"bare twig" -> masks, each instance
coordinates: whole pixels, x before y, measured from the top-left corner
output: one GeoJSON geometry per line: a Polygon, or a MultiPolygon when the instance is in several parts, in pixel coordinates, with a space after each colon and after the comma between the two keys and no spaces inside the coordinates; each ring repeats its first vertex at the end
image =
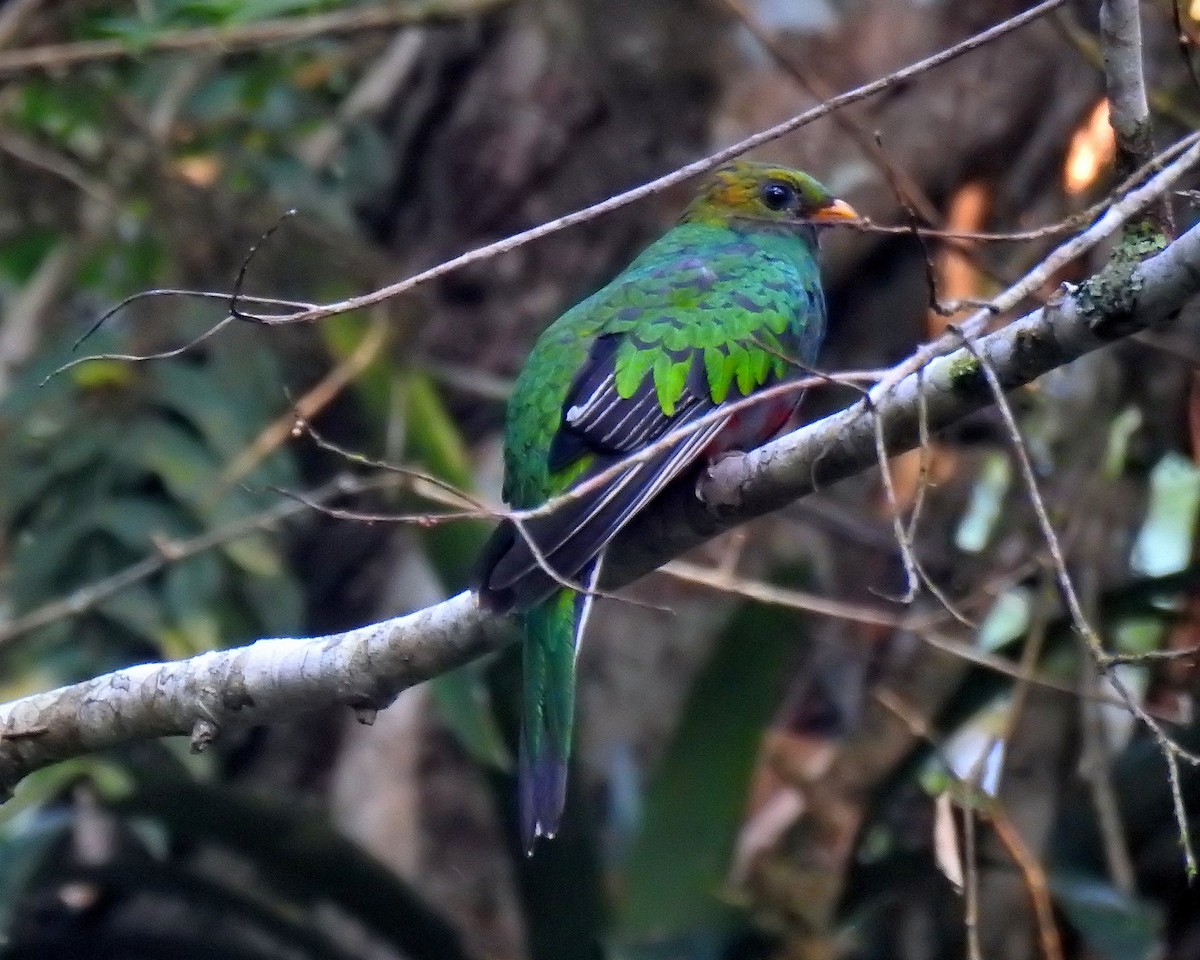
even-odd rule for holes
{"type": "Polygon", "coordinates": [[[292,435],[298,421],[307,422],[331,402],[373,362],[386,343],[386,328],[382,318],[376,318],[356,348],[332,368],[321,380],[294,403],[291,410],[266,427],[254,440],[226,466],[213,489],[207,496],[209,502],[213,502],[244,477],[292,435]]]}
{"type": "Polygon", "coordinates": [[[135,44],[119,39],[103,39],[34,47],[0,54],[0,76],[10,76],[37,70],[70,68],[82,64],[142,57],[148,53],[210,50],[227,54],[274,44],[298,42],[314,38],[414,24],[454,20],[489,12],[506,5],[511,0],[415,0],[402,4],[390,3],[220,27],[209,27],[163,31],[143,44],[135,44]]]}
{"type": "MultiPolygon", "coordinates": [[[[1200,133],[1193,133],[1184,138],[1170,149],[1183,148],[1177,159],[1137,189],[1132,190],[1114,204],[1086,230],[1055,249],[1021,279],[958,325],[958,329],[969,338],[984,331],[994,316],[1015,308],[1052,280],[1059,271],[1118,230],[1126,222],[1160,200],[1182,176],[1200,160],[1200,133]]],[[[945,335],[919,349],[907,362],[897,366],[889,377],[877,385],[875,392],[883,392],[933,359],[948,352],[960,343],[958,334],[948,331],[945,335]]]]}
{"type": "Polygon", "coordinates": [[[1053,559],[1056,579],[1076,632],[1084,642],[1098,669],[1104,672],[1126,709],[1151,732],[1166,760],[1180,842],[1189,878],[1196,875],[1197,867],[1186,810],[1183,802],[1179,765],[1181,759],[1193,765],[1200,764],[1200,757],[1185,750],[1167,735],[1158,721],[1148,713],[1118,674],[1113,671],[1110,657],[1099,635],[1091,625],[1084,611],[1068,569],[1066,559],[1046,509],[1029,455],[1000,380],[990,362],[979,353],[969,339],[964,338],[965,347],[978,362],[1006,426],[1023,481],[1042,535],[1053,559]]]}
{"type": "Polygon", "coordinates": [[[848,105],[862,100],[946,63],[1031,22],[1064,4],[1067,0],[1045,0],[1027,10],[942,51],[881,78],[829,99],[817,106],[659,178],[585,208],[501,240],[470,251],[418,274],[368,293],[282,317],[261,317],[264,323],[297,323],[314,321],[384,301],[407,291],[418,285],[478,262],[492,258],[575,225],[586,222],[642,199],[657,194],[716,167],[750,150],[775,140],[848,105]]]}
{"type": "Polygon", "coordinates": [[[738,577],[725,570],[705,568],[682,561],[672,561],[661,568],[660,572],[675,579],[721,593],[772,606],[859,623],[887,627],[912,634],[933,648],[979,667],[1016,679],[1026,679],[1033,684],[1066,693],[1079,693],[1076,689],[1049,676],[1028,674],[1005,658],[989,653],[937,629],[939,618],[927,615],[895,615],[886,610],[832,599],[764,582],[738,577]]]}
{"type": "Polygon", "coordinates": [[[974,804],[966,803],[961,806],[963,823],[965,874],[965,891],[964,922],[967,944],[967,955],[970,960],[984,960],[980,944],[979,923],[979,879],[977,833],[977,813],[974,804]]]}
{"type": "Polygon", "coordinates": [[[189,352],[218,333],[235,319],[231,316],[227,316],[180,346],[149,354],[103,353],[79,357],[61,365],[40,381],[43,386],[54,378],[78,366],[100,360],[116,360],[130,362],[141,362],[173,358],[189,352]]]}
{"type": "MultiPolygon", "coordinates": [[[[76,349],[104,325],[127,307],[142,300],[177,297],[191,299],[229,301],[230,292],[169,288],[156,288],[138,292],[123,299],[105,310],[74,343],[72,350],[76,349]]],[[[242,293],[239,297],[240,301],[266,306],[297,308],[305,308],[314,306],[306,302],[286,300],[272,297],[260,297],[242,293]]]]}
{"type": "MultiPolygon", "coordinates": [[[[894,180],[901,192],[909,198],[927,224],[936,224],[939,219],[937,209],[916,180],[906,171],[895,168],[889,164],[875,138],[849,111],[838,111],[832,115],[832,121],[850,137],[870,161],[890,180],[894,180]]],[[[793,77],[803,89],[818,101],[828,100],[837,93],[825,81],[789,55],[771,34],[765,30],[741,0],[720,0],[721,4],[737,18],[781,69],[793,77]]]]}
{"type": "Polygon", "coordinates": [[[1146,651],[1134,654],[1116,652],[1108,654],[1108,662],[1113,665],[1124,664],[1147,664],[1158,661],[1194,660],[1200,656],[1200,646],[1192,646],[1187,648],[1168,650],[1160,650],[1146,651]]]}
{"type": "Polygon", "coordinates": [[[998,802],[985,807],[985,814],[1000,840],[1018,867],[1033,905],[1035,919],[1044,960],[1063,960],[1063,951],[1061,939],[1056,921],[1045,871],[1021,836],[1008,814],[998,802]]]}
{"type": "Polygon", "coordinates": [[[892,475],[882,420],[872,406],[871,413],[875,429],[875,445],[882,486],[885,492],[894,534],[906,575],[906,591],[897,599],[906,604],[911,604],[918,596],[922,579],[909,531],[903,520],[892,475]]]}
{"type": "MultiPolygon", "coordinates": [[[[1086,664],[1079,680],[1083,696],[1080,702],[1080,724],[1083,742],[1079,758],[1079,774],[1089,784],[1110,877],[1118,890],[1132,896],[1136,888],[1135,873],[1112,779],[1110,738],[1102,708],[1087,697],[1104,692],[1101,683],[1103,672],[1094,664],[1086,664]]],[[[1080,574],[1080,587],[1087,613],[1094,616],[1099,604],[1099,575],[1093,564],[1088,566],[1080,574]]],[[[1111,534],[1100,520],[1091,520],[1088,539],[1096,546],[1111,534]]]]}

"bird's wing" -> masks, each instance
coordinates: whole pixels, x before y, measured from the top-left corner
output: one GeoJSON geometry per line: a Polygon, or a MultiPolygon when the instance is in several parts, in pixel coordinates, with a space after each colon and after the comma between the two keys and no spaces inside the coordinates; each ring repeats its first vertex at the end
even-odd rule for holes
{"type": "Polygon", "coordinates": [[[489,554],[496,558],[483,586],[504,607],[523,607],[536,601],[559,585],[554,576],[569,580],[616,535],[624,525],[699,457],[728,420],[718,416],[699,426],[692,426],[717,408],[707,388],[702,360],[694,360],[682,395],[669,416],[663,411],[652,376],[647,376],[630,397],[622,397],[617,389],[615,365],[616,337],[598,338],[564,405],[562,425],[548,453],[551,471],[566,470],[587,455],[591,463],[571,485],[582,493],[568,492],[557,506],[517,524],[506,524],[489,554]],[[661,446],[638,460],[629,459],[657,444],[661,446]],[[589,482],[610,470],[611,475],[589,487],[589,482]]]}
{"type": "MultiPolygon", "coordinates": [[[[666,438],[717,410],[725,400],[747,395],[790,374],[787,354],[810,360],[822,333],[824,308],[814,261],[809,272],[777,257],[752,257],[736,245],[699,255],[692,250],[650,250],[616,281],[572,310],[561,322],[594,321],[592,344],[555,416],[552,441],[542,467],[573,490],[660,442],[664,445],[582,492],[570,493],[548,512],[522,522],[502,524],[483,554],[480,598],[498,609],[524,608],[548,595],[562,580],[570,581],[629,520],[702,455],[728,420],[718,416],[671,442],[666,438]],[[588,465],[572,477],[581,462],[588,465]]],[[[527,389],[536,396],[540,385],[530,381],[527,389]]],[[[570,335],[562,327],[551,336],[570,335]]]]}

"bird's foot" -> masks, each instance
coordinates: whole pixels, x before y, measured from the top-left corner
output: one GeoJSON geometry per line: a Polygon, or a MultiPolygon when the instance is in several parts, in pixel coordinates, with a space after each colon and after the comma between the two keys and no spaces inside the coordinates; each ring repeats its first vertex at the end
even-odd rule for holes
{"type": "Polygon", "coordinates": [[[735,508],[741,505],[742,497],[740,484],[741,462],[746,454],[740,451],[726,451],[714,458],[698,480],[696,493],[699,499],[710,509],[727,508],[735,508]]]}

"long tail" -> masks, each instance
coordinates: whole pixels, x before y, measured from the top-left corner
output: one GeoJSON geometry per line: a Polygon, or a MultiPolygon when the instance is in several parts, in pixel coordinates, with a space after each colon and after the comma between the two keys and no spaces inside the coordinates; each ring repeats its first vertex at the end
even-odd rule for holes
{"type": "MultiPolygon", "coordinates": [[[[568,767],[574,722],[576,661],[594,597],[562,587],[524,615],[526,636],[523,648],[523,717],[518,758],[519,800],[522,837],[527,854],[531,855],[538,837],[552,838],[557,833],[565,803],[568,767]]],[[[588,591],[596,590],[603,556],[585,566],[578,578],[588,591]]]]}

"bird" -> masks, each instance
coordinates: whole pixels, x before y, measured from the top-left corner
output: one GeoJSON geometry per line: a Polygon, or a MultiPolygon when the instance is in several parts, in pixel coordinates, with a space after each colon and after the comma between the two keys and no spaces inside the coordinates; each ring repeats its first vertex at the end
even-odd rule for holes
{"type": "Polygon", "coordinates": [[[858,218],[853,208],[808,174],[783,166],[738,159],[711,172],[676,223],[608,284],[564,313],[539,336],[516,381],[505,416],[503,500],[515,511],[500,523],[480,554],[474,587],[481,609],[518,615],[523,624],[521,729],[518,747],[518,804],[522,842],[531,855],[538,839],[556,835],[565,805],[568,763],[574,726],[576,661],[601,576],[606,548],[621,529],[673,483],[684,482],[697,466],[763,444],[786,425],[798,400],[796,393],[776,395],[721,416],[732,404],[774,385],[806,375],[815,361],[826,331],[826,308],[817,258],[817,228],[858,218]]]}

